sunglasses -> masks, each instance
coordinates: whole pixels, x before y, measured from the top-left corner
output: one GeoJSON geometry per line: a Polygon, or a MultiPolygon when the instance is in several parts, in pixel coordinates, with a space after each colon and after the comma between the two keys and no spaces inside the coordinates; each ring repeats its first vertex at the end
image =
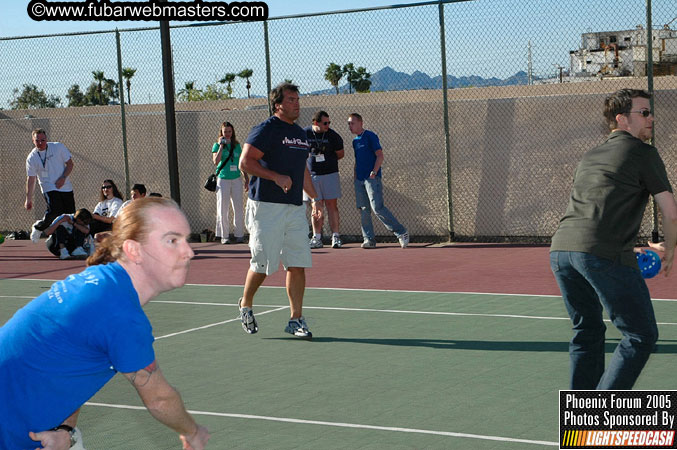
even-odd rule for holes
{"type": "Polygon", "coordinates": [[[652,115],[651,111],[644,109],[645,110],[635,111],[629,111],[629,113],[636,113],[642,115],[642,117],[646,118],[651,115],[652,115]]]}
{"type": "Polygon", "coordinates": [[[322,121],[322,125],[328,125],[332,122],[328,121],[324,121],[323,123],[322,121]]]}
{"type": "Polygon", "coordinates": [[[112,189],[113,186],[111,185],[104,185],[100,188],[103,190],[108,189],[112,189]]]}

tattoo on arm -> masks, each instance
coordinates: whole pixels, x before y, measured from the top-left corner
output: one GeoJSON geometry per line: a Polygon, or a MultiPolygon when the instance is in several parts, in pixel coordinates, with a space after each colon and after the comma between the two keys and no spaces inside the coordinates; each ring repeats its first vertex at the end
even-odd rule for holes
{"type": "Polygon", "coordinates": [[[138,371],[132,374],[129,378],[131,382],[134,386],[141,387],[145,386],[149,381],[151,377],[158,369],[156,361],[153,361],[150,365],[145,368],[138,371]]]}

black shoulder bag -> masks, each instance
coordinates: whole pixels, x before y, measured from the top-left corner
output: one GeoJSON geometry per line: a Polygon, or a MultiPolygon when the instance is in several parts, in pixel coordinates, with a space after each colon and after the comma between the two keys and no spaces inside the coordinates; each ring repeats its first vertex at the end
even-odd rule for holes
{"type": "Polygon", "coordinates": [[[233,154],[233,146],[231,143],[228,157],[219,164],[216,169],[214,173],[210,175],[204,185],[204,188],[209,191],[214,192],[216,191],[217,184],[216,175],[227,162],[232,158],[233,154]]]}

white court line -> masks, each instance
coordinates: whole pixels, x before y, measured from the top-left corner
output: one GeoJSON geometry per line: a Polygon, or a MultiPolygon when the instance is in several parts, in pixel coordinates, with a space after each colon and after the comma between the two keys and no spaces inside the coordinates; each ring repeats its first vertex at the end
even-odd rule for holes
{"type": "MultiPolygon", "coordinates": [[[[542,320],[570,320],[569,317],[535,316],[523,315],[500,314],[478,313],[439,312],[430,311],[395,310],[360,308],[330,307],[304,306],[303,309],[328,310],[359,312],[374,312],[393,313],[408,314],[431,315],[462,316],[492,317],[503,318],[535,319],[542,320]]],[[[235,306],[233,304],[197,302],[177,301],[168,301],[162,300],[160,301],[151,301],[151,303],[183,304],[196,305],[221,306],[235,306]]],[[[657,322],[658,325],[677,325],[677,323],[665,322],[657,322]]],[[[280,305],[256,305],[260,307],[269,307],[274,308],[280,305]]],[[[258,316],[272,311],[266,311],[264,312],[255,314],[258,316]]],[[[604,319],[605,322],[611,323],[609,319],[604,319]]]]}
{"type": "MultiPolygon", "coordinates": [[[[558,442],[532,440],[494,436],[452,432],[439,431],[409,428],[370,425],[297,419],[289,418],[266,416],[260,416],[244,414],[222,413],[189,410],[188,412],[194,415],[203,416],[209,416],[272,421],[279,422],[313,425],[329,426],[347,428],[411,433],[465,438],[506,442],[530,444],[548,446],[559,446],[558,442]]],[[[147,408],[140,406],[134,406],[86,402],[85,405],[92,406],[96,406],[120,409],[145,410],[147,408]]]]}
{"type": "MultiPolygon", "coordinates": [[[[239,316],[238,318],[228,320],[220,322],[210,324],[173,333],[158,337],[154,338],[157,340],[183,334],[208,328],[240,320],[239,316]]],[[[290,308],[287,306],[283,306],[285,307],[280,307],[276,309],[265,311],[257,314],[257,316],[263,315],[271,312],[275,312],[290,308]]]]}
{"type": "MultiPolygon", "coordinates": [[[[389,293],[409,293],[422,294],[426,293],[435,294],[456,294],[471,295],[496,296],[538,297],[551,298],[561,298],[561,295],[539,294],[494,293],[484,292],[443,291],[419,290],[399,290],[377,289],[340,288],[324,287],[306,287],[305,290],[321,290],[344,291],[384,292],[389,293]]],[[[237,285],[201,284],[192,284],[186,283],[185,286],[204,287],[232,287],[243,288],[243,285],[237,285]]],[[[54,282],[61,280],[38,279],[17,279],[11,281],[50,281],[54,282]]],[[[261,286],[260,289],[287,289],[283,286],[261,286]]],[[[653,301],[677,302],[677,299],[660,299],[652,298],[653,301]]],[[[13,296],[6,296],[12,298],[16,298],[13,296]]]]}

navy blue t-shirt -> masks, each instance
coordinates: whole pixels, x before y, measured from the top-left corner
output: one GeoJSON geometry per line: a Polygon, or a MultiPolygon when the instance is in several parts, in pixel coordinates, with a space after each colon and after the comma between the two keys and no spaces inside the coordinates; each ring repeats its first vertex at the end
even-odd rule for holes
{"type": "Polygon", "coordinates": [[[272,116],[265,121],[253,128],[245,141],[265,154],[259,162],[265,168],[290,177],[292,181],[291,189],[286,194],[274,181],[252,176],[249,183],[249,198],[256,201],[287,204],[302,205],[303,201],[303,185],[305,168],[310,148],[305,131],[296,124],[290,124],[274,116],[272,116]]]}
{"type": "Polygon", "coordinates": [[[343,141],[340,135],[330,128],[327,132],[314,132],[311,126],[304,128],[311,148],[311,152],[308,164],[310,171],[313,175],[325,175],[337,172],[339,171],[338,164],[338,158],[336,151],[343,149],[343,141]]]}

